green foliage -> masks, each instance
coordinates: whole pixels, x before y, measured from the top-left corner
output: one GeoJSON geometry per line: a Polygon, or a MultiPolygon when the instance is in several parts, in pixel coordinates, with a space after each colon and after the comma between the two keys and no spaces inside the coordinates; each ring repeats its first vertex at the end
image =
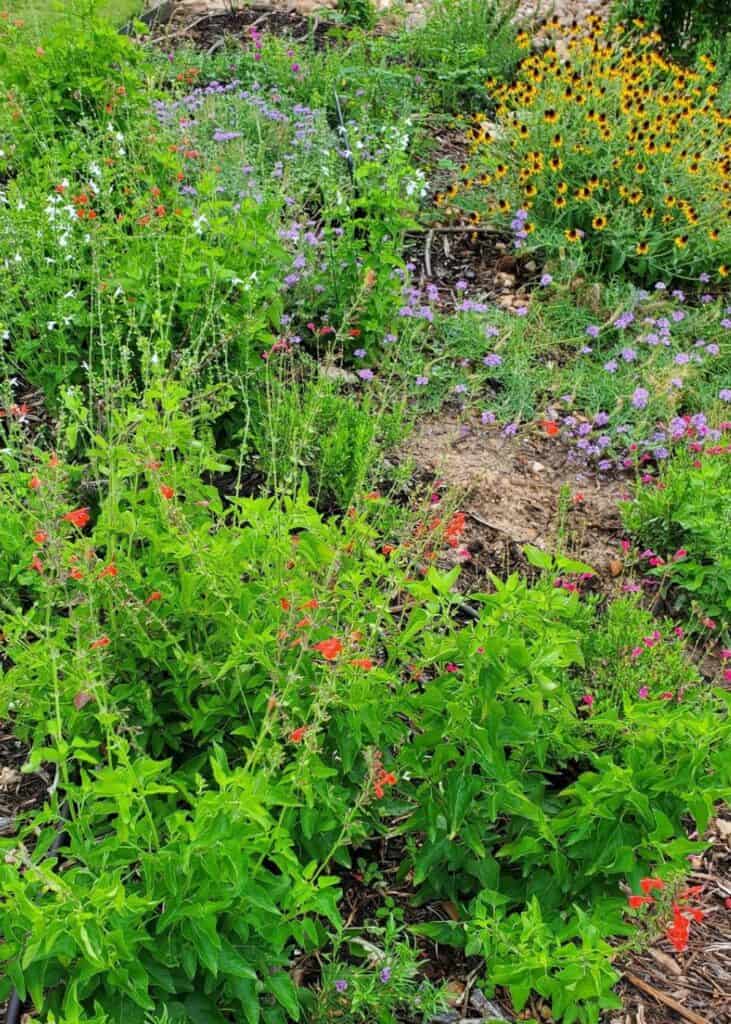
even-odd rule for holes
{"type": "Polygon", "coordinates": [[[731,625],[731,486],[729,482],[727,449],[720,445],[720,452],[680,454],[670,462],[658,480],[637,488],[634,500],[623,506],[623,522],[643,547],[652,548],[663,562],[650,571],[669,585],[678,608],[688,611],[690,605],[703,617],[717,618],[726,631],[731,625]]]}
{"type": "Polygon", "coordinates": [[[415,27],[402,38],[401,45],[410,61],[424,78],[439,107],[454,114],[484,109],[484,83],[487,76],[509,79],[518,63],[520,52],[516,44],[513,23],[515,4],[498,2],[494,0],[439,0],[431,9],[423,24],[415,27]]]}
{"type": "MultiPolygon", "coordinates": [[[[487,131],[483,77],[511,75],[527,37],[513,38],[511,6],[444,0],[419,27],[383,36],[333,30],[327,44],[255,36],[204,54],[182,48],[170,55],[115,34],[104,20],[56,17],[47,28],[0,20],[1,293],[0,298],[0,716],[29,747],[28,767],[56,773],[46,805],[19,814],[17,835],[0,838],[0,1003],[15,989],[42,1024],[267,1024],[431,1020],[446,1002],[421,960],[431,938],[484,960],[486,993],[505,987],[519,1012],[537,992],[565,1024],[593,1024],[614,1005],[615,957],[639,939],[622,890],[650,874],[666,880],[666,897],[649,911],[658,929],[700,840],[715,806],[730,794],[728,693],[701,683],[679,628],[626,599],[604,605],[554,578],[589,573],[584,563],[527,546],[535,584],[514,575],[469,594],[457,566],[466,518],[431,480],[416,480],[398,445],[417,412],[463,394],[491,419],[550,416],[554,440],[613,468],[660,463],[691,429],[711,442],[726,398],[727,318],[715,279],[699,304],[662,283],[653,293],[574,277],[581,263],[615,271],[615,245],[594,240],[562,267],[566,228],[519,179],[497,174],[491,201],[530,208],[529,247],[555,260],[521,316],[488,308],[460,282],[451,296],[418,278],[406,255],[418,245],[434,162],[425,162],[430,124],[475,111],[474,143],[487,131]],[[377,852],[389,843],[402,854],[395,896],[377,852]],[[345,877],[368,888],[367,915],[354,919],[345,877]],[[447,900],[456,913],[444,922],[423,909],[447,900]],[[64,845],[50,849],[62,814],[64,845]]],[[[671,463],[659,487],[647,485],[625,512],[632,531],[663,553],[678,610],[727,615],[728,492],[711,444],[699,465],[671,463]]],[[[521,120],[542,146],[548,137],[542,117],[560,75],[527,85],[538,56],[523,64],[511,96],[494,87],[497,148],[522,156],[521,120]]],[[[723,208],[724,160],[704,181],[675,153],[673,217],[723,208]]],[[[695,275],[728,244],[722,220],[718,247],[661,255],[629,270],[695,275]]],[[[632,89],[614,76],[595,108],[637,129],[632,89]]],[[[642,51],[639,79],[652,93],[680,70],[642,51]]],[[[586,55],[575,42],[570,53],[595,84],[614,52],[586,55]]],[[[620,241],[637,235],[637,223],[606,186],[620,241]]],[[[598,154],[562,149],[577,188],[598,154]]],[[[583,131],[583,108],[557,104],[571,133],[583,131]]],[[[335,18],[368,23],[373,12],[357,0],[335,18]]],[[[706,60],[701,83],[711,98],[718,75],[706,60]]],[[[708,138],[727,147],[720,117],[708,138]]]]}
{"type": "Polygon", "coordinates": [[[731,13],[725,0],[696,0],[691,5],[682,0],[617,0],[616,7],[618,16],[622,19],[641,19],[649,26],[658,26],[664,41],[677,57],[692,55],[699,49],[720,40],[726,44],[731,33],[731,13]]]}

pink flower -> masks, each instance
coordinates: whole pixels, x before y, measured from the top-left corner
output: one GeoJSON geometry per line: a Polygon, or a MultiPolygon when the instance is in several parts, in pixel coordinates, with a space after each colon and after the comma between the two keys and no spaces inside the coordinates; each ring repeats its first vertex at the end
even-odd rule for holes
{"type": "Polygon", "coordinates": [[[673,557],[673,561],[679,561],[687,556],[687,550],[680,547],[676,552],[673,557]]]}
{"type": "Polygon", "coordinates": [[[621,544],[622,550],[625,554],[629,552],[630,548],[630,541],[627,539],[622,539],[621,544]]]}
{"type": "Polygon", "coordinates": [[[723,671],[723,675],[724,681],[729,682],[731,682],[731,668],[725,668],[723,671]]]}
{"type": "Polygon", "coordinates": [[[720,652],[720,658],[723,660],[727,660],[731,659],[731,649],[723,648],[720,652]]]}
{"type": "Polygon", "coordinates": [[[633,649],[631,653],[631,658],[634,659],[638,658],[643,652],[644,648],[639,646],[633,649]]]}
{"type": "Polygon", "coordinates": [[[649,695],[649,686],[641,686],[638,691],[638,699],[647,699],[649,695]]]}
{"type": "Polygon", "coordinates": [[[676,626],[673,631],[676,637],[683,639],[684,635],[684,630],[682,626],[676,626]]]}
{"type": "Polygon", "coordinates": [[[592,706],[594,702],[595,698],[592,694],[587,693],[582,696],[582,702],[588,706],[592,706]]]}
{"type": "Polygon", "coordinates": [[[458,666],[454,663],[451,662],[446,664],[445,671],[449,673],[455,673],[459,671],[458,666]]]}

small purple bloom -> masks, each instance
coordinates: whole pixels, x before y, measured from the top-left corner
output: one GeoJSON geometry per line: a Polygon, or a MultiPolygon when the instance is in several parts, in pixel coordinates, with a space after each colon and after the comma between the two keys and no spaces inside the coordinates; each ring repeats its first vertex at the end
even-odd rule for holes
{"type": "Polygon", "coordinates": [[[429,381],[428,376],[420,375],[415,378],[415,384],[418,386],[424,386],[428,385],[429,381]]]}
{"type": "Polygon", "coordinates": [[[503,434],[506,436],[514,436],[517,432],[518,428],[518,424],[513,422],[506,425],[503,430],[503,434]]]}
{"type": "Polygon", "coordinates": [[[649,397],[649,393],[645,388],[639,387],[634,392],[632,398],[632,404],[637,409],[644,409],[647,405],[649,397]]]}
{"type": "Polygon", "coordinates": [[[541,287],[546,287],[550,285],[553,281],[552,275],[548,273],[544,273],[541,277],[539,282],[541,287]]]}
{"type": "Polygon", "coordinates": [[[454,392],[458,394],[464,394],[467,390],[467,385],[463,384],[459,384],[454,387],[454,392]]]}
{"type": "Polygon", "coordinates": [[[495,337],[499,336],[499,330],[496,326],[492,325],[487,325],[484,332],[487,337],[495,337]]]}
{"type": "Polygon", "coordinates": [[[714,343],[709,343],[706,347],[707,353],[713,356],[717,356],[720,351],[718,344],[714,343]]]}
{"type": "Polygon", "coordinates": [[[361,369],[357,371],[357,376],[361,379],[365,381],[369,381],[373,379],[374,375],[370,369],[361,369]]]}
{"type": "Polygon", "coordinates": [[[676,365],[683,365],[687,364],[690,360],[690,356],[686,353],[678,353],[675,357],[674,361],[676,365]]]}
{"type": "Polygon", "coordinates": [[[722,401],[731,402],[731,388],[724,388],[719,391],[718,397],[722,401]]]}
{"type": "Polygon", "coordinates": [[[391,967],[385,967],[380,971],[379,978],[382,984],[387,984],[391,977],[391,967]]]}
{"type": "Polygon", "coordinates": [[[466,291],[468,286],[466,281],[460,279],[455,283],[455,287],[457,291],[466,291]]]}
{"type": "Polygon", "coordinates": [[[354,355],[358,358],[364,358],[366,355],[366,350],[360,348],[355,350],[354,351],[354,355]]]}
{"type": "Polygon", "coordinates": [[[702,283],[709,283],[710,279],[710,277],[708,273],[704,272],[699,275],[698,281],[702,283]]]}
{"type": "Polygon", "coordinates": [[[495,422],[495,415],[491,410],[481,412],[481,422],[486,425],[495,422]]]}
{"type": "Polygon", "coordinates": [[[683,382],[681,378],[673,377],[670,382],[673,387],[679,389],[683,387],[683,382]]]}
{"type": "Polygon", "coordinates": [[[583,355],[587,355],[591,353],[593,350],[591,346],[585,345],[579,350],[579,354],[583,355]]]}
{"type": "Polygon", "coordinates": [[[630,311],[622,313],[614,322],[613,325],[618,329],[624,329],[634,322],[635,318],[634,314],[630,311]]]}
{"type": "Polygon", "coordinates": [[[334,984],[335,989],[340,993],[346,992],[348,988],[348,982],[343,979],[337,979],[334,984]]]}
{"type": "Polygon", "coordinates": [[[667,287],[665,283],[661,281],[660,281],[655,284],[655,290],[660,291],[664,291],[667,287]]]}
{"type": "Polygon", "coordinates": [[[636,358],[637,354],[635,350],[630,347],[625,347],[621,352],[621,356],[625,362],[633,362],[636,358]]]}
{"type": "Polygon", "coordinates": [[[613,359],[608,361],[608,362],[604,364],[604,370],[609,373],[615,373],[617,369],[618,364],[616,360],[613,359]]]}
{"type": "Polygon", "coordinates": [[[496,353],[490,353],[484,357],[483,361],[484,365],[491,367],[496,367],[501,365],[502,361],[501,356],[496,353]]]}

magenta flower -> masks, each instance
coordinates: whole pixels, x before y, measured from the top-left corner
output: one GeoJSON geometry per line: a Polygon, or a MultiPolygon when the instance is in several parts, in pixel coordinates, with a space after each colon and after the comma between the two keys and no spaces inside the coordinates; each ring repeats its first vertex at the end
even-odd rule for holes
{"type": "Polygon", "coordinates": [[[649,695],[649,686],[641,686],[638,691],[638,697],[641,699],[647,699],[649,695]]]}

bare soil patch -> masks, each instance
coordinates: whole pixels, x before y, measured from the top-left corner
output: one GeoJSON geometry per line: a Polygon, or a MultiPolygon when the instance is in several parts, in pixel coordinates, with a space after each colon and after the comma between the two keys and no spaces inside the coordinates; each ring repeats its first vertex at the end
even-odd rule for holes
{"type": "Polygon", "coordinates": [[[528,567],[522,549],[525,544],[563,553],[587,563],[599,574],[602,589],[616,590],[622,569],[619,551],[622,532],[617,504],[627,489],[624,480],[605,477],[571,463],[562,442],[544,436],[536,426],[508,439],[497,426],[483,426],[476,417],[463,421],[455,415],[425,420],[408,440],[404,452],[415,460],[417,467],[464,495],[461,507],[467,516],[466,545],[473,559],[465,568],[471,584],[492,572],[500,574],[528,567]]]}

